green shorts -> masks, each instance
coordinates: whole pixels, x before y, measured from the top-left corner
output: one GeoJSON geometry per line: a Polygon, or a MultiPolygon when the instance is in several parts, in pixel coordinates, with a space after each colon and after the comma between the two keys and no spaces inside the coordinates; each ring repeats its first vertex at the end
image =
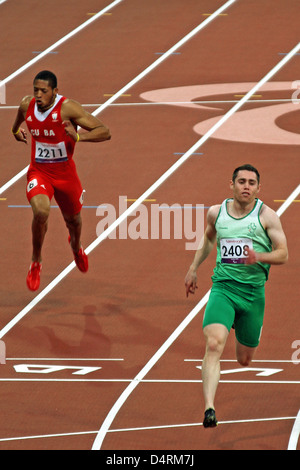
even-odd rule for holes
{"type": "Polygon", "coordinates": [[[234,325],[237,341],[243,345],[250,347],[257,347],[259,343],[264,319],[265,301],[265,291],[264,286],[256,287],[239,283],[234,281],[219,281],[221,282],[214,282],[204,316],[203,323],[203,328],[211,324],[222,324],[230,331],[234,325]]]}

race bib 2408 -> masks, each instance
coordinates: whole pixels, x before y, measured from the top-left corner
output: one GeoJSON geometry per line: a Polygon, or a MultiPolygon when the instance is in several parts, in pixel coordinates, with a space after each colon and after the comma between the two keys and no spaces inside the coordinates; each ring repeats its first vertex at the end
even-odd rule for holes
{"type": "Polygon", "coordinates": [[[244,264],[246,258],[247,258],[249,249],[253,249],[253,241],[247,238],[227,239],[220,239],[221,261],[222,263],[233,264],[244,264]]]}

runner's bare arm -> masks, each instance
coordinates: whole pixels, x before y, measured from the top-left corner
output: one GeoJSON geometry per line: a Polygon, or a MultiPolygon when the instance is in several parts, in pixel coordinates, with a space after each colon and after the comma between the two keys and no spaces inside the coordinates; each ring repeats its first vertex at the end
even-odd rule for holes
{"type": "Polygon", "coordinates": [[[81,104],[73,100],[68,99],[64,101],[62,108],[62,118],[66,133],[72,137],[75,141],[92,142],[100,142],[110,140],[111,137],[109,129],[96,117],[85,111],[81,104]],[[74,126],[75,124],[86,130],[88,132],[82,132],[78,135],[74,126]]]}
{"type": "Polygon", "coordinates": [[[197,287],[197,270],[198,268],[208,256],[212,250],[216,240],[216,234],[215,223],[220,209],[220,205],[217,205],[210,208],[207,214],[207,226],[204,235],[201,240],[198,250],[196,252],[193,262],[190,267],[185,279],[186,294],[187,298],[190,293],[194,294],[197,287]]]}
{"type": "Polygon", "coordinates": [[[269,207],[265,206],[263,212],[261,216],[261,221],[272,243],[273,248],[272,252],[258,253],[252,250],[249,250],[249,256],[248,254],[247,264],[253,264],[259,262],[266,263],[272,265],[280,265],[286,263],[288,260],[288,250],[286,237],[284,232],[279,218],[277,214],[269,207]]]}
{"type": "Polygon", "coordinates": [[[26,129],[20,128],[21,124],[25,121],[26,113],[30,102],[32,98],[32,96],[27,96],[22,99],[22,100],[18,109],[17,115],[15,119],[14,123],[12,127],[12,132],[16,140],[24,143],[27,144],[27,134],[25,130],[26,129]]]}

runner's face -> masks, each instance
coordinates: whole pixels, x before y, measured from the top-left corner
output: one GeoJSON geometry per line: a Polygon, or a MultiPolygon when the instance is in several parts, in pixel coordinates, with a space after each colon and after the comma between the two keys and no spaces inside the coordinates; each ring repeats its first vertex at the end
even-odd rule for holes
{"type": "Polygon", "coordinates": [[[34,83],[34,95],[37,105],[39,111],[42,112],[46,111],[46,110],[52,106],[55,100],[57,92],[57,88],[53,89],[49,85],[48,81],[40,80],[36,80],[34,83]]]}
{"type": "Polygon", "coordinates": [[[242,203],[249,203],[253,202],[257,195],[260,189],[260,185],[258,183],[257,176],[255,172],[244,170],[238,172],[237,177],[235,181],[231,183],[231,187],[233,191],[234,198],[238,201],[242,203]]]}

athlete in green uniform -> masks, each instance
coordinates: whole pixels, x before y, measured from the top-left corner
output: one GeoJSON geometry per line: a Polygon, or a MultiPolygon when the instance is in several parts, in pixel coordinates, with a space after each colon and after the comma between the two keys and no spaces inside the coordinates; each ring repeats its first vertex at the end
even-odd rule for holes
{"type": "Polygon", "coordinates": [[[238,362],[244,366],[248,366],[252,360],[260,339],[263,324],[265,301],[264,285],[268,278],[270,266],[284,264],[288,258],[287,242],[278,216],[274,211],[257,198],[260,188],[260,176],[258,170],[250,165],[242,165],[234,171],[230,186],[233,192],[233,198],[225,200],[222,204],[213,206],[208,210],[206,231],[185,279],[187,297],[197,289],[197,269],[210,253],[216,241],[217,243],[217,253],[216,266],[212,278],[213,284],[203,321],[203,330],[206,342],[206,350],[202,368],[202,373],[205,408],[204,427],[213,427],[217,425],[215,413],[214,400],[220,377],[220,361],[230,330],[234,326],[236,337],[236,353],[238,362]]]}

